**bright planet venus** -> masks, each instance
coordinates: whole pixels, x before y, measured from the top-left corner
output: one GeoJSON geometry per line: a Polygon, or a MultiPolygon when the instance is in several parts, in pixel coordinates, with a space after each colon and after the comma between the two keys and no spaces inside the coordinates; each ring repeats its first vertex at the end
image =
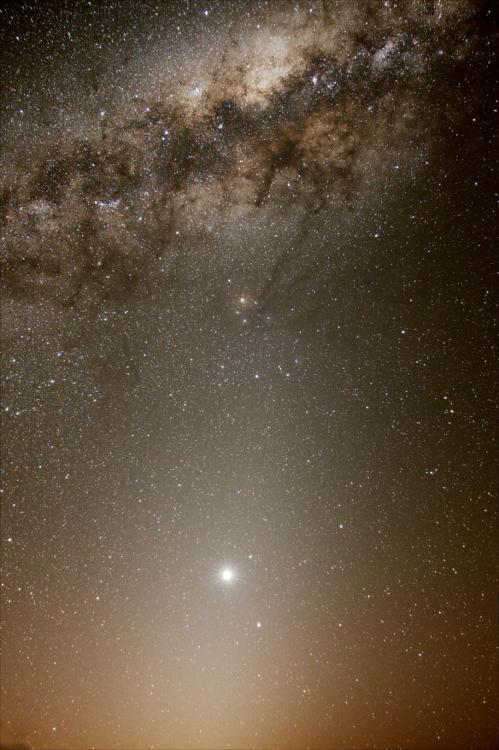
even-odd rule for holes
{"type": "Polygon", "coordinates": [[[496,337],[494,323],[497,299],[498,3],[481,0],[4,0],[0,5],[0,104],[2,115],[0,162],[2,573],[1,750],[229,750],[491,750],[498,746],[497,607],[496,337]]]}
{"type": "Polygon", "coordinates": [[[221,572],[221,577],[224,582],[229,582],[233,580],[234,578],[234,573],[232,569],[230,568],[224,568],[221,572]]]}

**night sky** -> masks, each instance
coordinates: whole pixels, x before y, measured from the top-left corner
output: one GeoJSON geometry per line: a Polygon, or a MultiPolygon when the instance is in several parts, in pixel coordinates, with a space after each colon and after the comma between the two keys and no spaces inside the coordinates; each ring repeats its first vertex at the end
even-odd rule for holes
{"type": "Polygon", "coordinates": [[[0,161],[2,297],[2,744],[55,749],[258,748],[289,750],[337,748],[492,749],[497,745],[497,490],[494,449],[494,317],[497,234],[497,24],[492,3],[469,0],[177,0],[66,1],[1,3],[2,146],[0,161]]]}

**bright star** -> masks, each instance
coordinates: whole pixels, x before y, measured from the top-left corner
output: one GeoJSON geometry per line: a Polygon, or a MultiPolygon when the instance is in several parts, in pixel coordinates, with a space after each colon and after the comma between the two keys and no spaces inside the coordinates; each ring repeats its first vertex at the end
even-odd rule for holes
{"type": "Polygon", "coordinates": [[[224,568],[221,572],[221,577],[223,581],[228,582],[232,581],[234,577],[234,573],[232,569],[228,568],[224,568]]]}

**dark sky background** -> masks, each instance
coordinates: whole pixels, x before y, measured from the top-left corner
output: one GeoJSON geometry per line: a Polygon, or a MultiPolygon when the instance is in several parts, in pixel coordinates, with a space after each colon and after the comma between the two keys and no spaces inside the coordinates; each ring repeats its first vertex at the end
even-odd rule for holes
{"type": "Polygon", "coordinates": [[[1,157],[3,574],[2,743],[49,749],[204,748],[392,748],[493,749],[497,740],[497,630],[496,479],[494,463],[494,262],[497,243],[497,21],[488,2],[403,0],[104,2],[3,2],[0,8],[3,133],[1,157]]]}

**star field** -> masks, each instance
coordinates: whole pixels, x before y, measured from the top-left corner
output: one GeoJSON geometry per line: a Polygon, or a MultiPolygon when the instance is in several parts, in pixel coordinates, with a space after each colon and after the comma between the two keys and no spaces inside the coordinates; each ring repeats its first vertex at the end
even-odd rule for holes
{"type": "Polygon", "coordinates": [[[0,8],[3,132],[0,173],[2,394],[2,747],[41,749],[248,748],[276,750],[380,748],[491,750],[497,743],[497,493],[494,384],[497,221],[497,18],[486,1],[360,0],[104,2],[62,0],[2,4],[0,8]]]}

